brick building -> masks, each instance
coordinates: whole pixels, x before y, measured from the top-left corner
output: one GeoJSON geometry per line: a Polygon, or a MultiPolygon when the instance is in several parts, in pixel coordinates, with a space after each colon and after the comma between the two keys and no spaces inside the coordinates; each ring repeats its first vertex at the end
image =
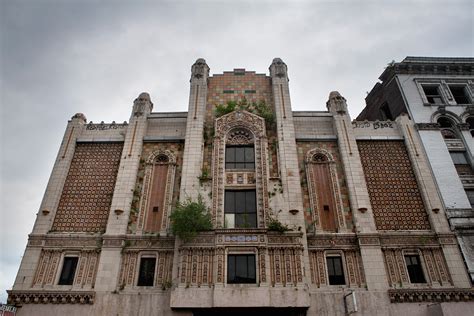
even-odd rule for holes
{"type": "Polygon", "coordinates": [[[9,303],[18,306],[18,315],[152,315],[272,314],[277,315],[343,315],[350,312],[361,315],[437,314],[466,313],[473,308],[474,293],[459,250],[455,234],[451,232],[446,213],[413,121],[405,114],[394,120],[351,122],[345,99],[337,92],[330,93],[326,111],[292,111],[286,63],[276,57],[270,67],[270,76],[238,69],[209,77],[209,68],[202,58],[192,65],[188,112],[154,113],[149,94],[143,92],[134,102],[129,123],[87,123],[84,114],[75,114],[69,122],[13,288],[9,293],[9,303]],[[196,200],[202,197],[211,214],[213,230],[201,233],[191,241],[183,242],[171,234],[170,216],[177,201],[196,200]],[[291,229],[281,234],[268,227],[273,220],[291,229]],[[228,111],[231,104],[237,105],[234,111],[228,111]]]}

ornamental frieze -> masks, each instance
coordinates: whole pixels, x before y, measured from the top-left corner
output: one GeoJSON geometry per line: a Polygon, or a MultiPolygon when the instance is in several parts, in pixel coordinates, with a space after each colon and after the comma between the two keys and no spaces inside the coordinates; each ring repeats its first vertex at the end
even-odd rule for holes
{"type": "Polygon", "coordinates": [[[87,247],[100,247],[102,243],[102,238],[83,238],[75,236],[76,237],[64,237],[46,238],[44,245],[46,247],[62,247],[60,248],[69,247],[67,248],[74,247],[82,248],[87,247]]]}
{"type": "Polygon", "coordinates": [[[343,247],[355,247],[358,245],[357,242],[357,238],[354,236],[313,236],[309,238],[308,239],[308,246],[311,247],[332,247],[336,246],[343,247]]]}
{"type": "Polygon", "coordinates": [[[422,302],[449,302],[470,301],[474,301],[474,289],[392,289],[388,291],[388,293],[391,303],[399,303],[422,302]]]}
{"type": "Polygon", "coordinates": [[[404,235],[402,236],[380,236],[380,240],[382,247],[402,246],[406,246],[408,245],[421,247],[424,246],[438,246],[439,242],[437,237],[432,235],[422,235],[408,236],[404,235]]]}
{"type": "Polygon", "coordinates": [[[106,124],[103,122],[102,122],[99,124],[93,124],[91,121],[90,123],[86,125],[86,130],[104,130],[123,129],[127,127],[128,125],[129,124],[125,122],[121,124],[117,124],[114,122],[113,122],[110,124],[106,124]]]}
{"type": "Polygon", "coordinates": [[[48,304],[52,303],[63,304],[94,304],[95,292],[69,291],[21,291],[9,290],[8,293],[8,303],[13,305],[28,304],[32,303],[37,304],[48,304]]]}

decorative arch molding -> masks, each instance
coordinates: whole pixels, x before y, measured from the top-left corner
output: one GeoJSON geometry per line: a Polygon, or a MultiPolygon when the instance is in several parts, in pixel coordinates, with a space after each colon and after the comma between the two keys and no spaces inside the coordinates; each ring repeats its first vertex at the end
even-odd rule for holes
{"type": "Polygon", "coordinates": [[[330,208],[331,201],[334,207],[335,223],[335,229],[339,231],[346,228],[343,212],[343,205],[340,188],[338,180],[335,160],[331,153],[321,148],[314,148],[306,153],[306,157],[305,159],[308,188],[310,199],[310,204],[313,211],[312,213],[312,217],[316,230],[324,230],[322,219],[322,212],[327,212],[321,206],[321,201],[319,200],[318,193],[320,194],[323,192],[318,192],[317,181],[323,181],[318,178],[317,169],[327,169],[329,179],[330,196],[325,198],[330,208]]]}
{"type": "Polygon", "coordinates": [[[257,227],[264,228],[268,217],[267,214],[269,208],[269,204],[267,192],[268,182],[268,166],[266,149],[267,145],[265,122],[263,118],[249,112],[241,110],[237,110],[216,119],[215,122],[215,132],[213,149],[212,174],[212,194],[213,198],[212,211],[212,217],[213,225],[217,228],[222,228],[224,225],[224,198],[226,182],[225,177],[225,152],[227,144],[238,145],[248,145],[253,144],[255,152],[255,170],[246,173],[254,172],[257,208],[257,227]]]}
{"type": "Polygon", "coordinates": [[[169,226],[169,215],[171,211],[172,201],[176,167],[176,156],[169,150],[157,150],[148,156],[145,167],[143,184],[139,206],[139,213],[137,227],[138,232],[150,231],[155,232],[166,233],[169,226]],[[151,205],[153,203],[160,205],[151,205]]]}
{"type": "Polygon", "coordinates": [[[431,115],[431,122],[433,123],[437,123],[438,119],[441,117],[446,117],[451,120],[452,120],[454,124],[458,124],[462,122],[461,118],[456,114],[450,111],[445,110],[444,106],[440,108],[431,115]]]}

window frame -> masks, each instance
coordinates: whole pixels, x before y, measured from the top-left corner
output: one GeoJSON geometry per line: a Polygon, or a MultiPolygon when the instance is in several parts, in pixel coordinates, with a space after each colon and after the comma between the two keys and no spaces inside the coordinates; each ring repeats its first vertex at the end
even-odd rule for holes
{"type": "MultiPolygon", "coordinates": [[[[410,284],[416,285],[419,284],[427,284],[428,282],[427,274],[426,274],[423,261],[423,256],[417,251],[404,251],[403,256],[405,266],[410,284]],[[420,282],[417,281],[419,280],[413,281],[407,261],[407,257],[416,257],[418,261],[419,271],[421,273],[421,277],[420,282]]],[[[417,276],[417,280],[420,277],[418,276],[417,276]]]]}
{"type": "Polygon", "coordinates": [[[457,105],[464,105],[471,104],[472,102],[472,98],[470,97],[468,88],[467,84],[457,83],[448,83],[448,87],[449,91],[453,98],[453,100],[456,104],[457,105]],[[464,96],[463,96],[466,100],[468,102],[460,103],[459,103],[454,94],[452,88],[461,88],[463,91],[464,96]]]}
{"type": "Polygon", "coordinates": [[[258,223],[257,212],[258,214],[257,205],[257,192],[255,188],[247,189],[224,189],[224,223],[227,228],[258,228],[258,223]],[[246,221],[245,217],[253,216],[250,222],[250,226],[237,226],[237,213],[240,217],[243,213],[244,221],[246,221]],[[237,193],[245,193],[245,200],[240,202],[241,206],[245,206],[243,211],[236,212],[237,204],[237,193]],[[253,193],[253,212],[248,212],[247,209],[249,203],[247,203],[247,193],[253,193]],[[230,207],[227,193],[234,193],[232,209],[229,209],[230,207]],[[228,218],[228,214],[234,214],[232,223],[227,224],[228,218]],[[252,219],[256,225],[252,226],[253,224],[252,219]]]}
{"type": "Polygon", "coordinates": [[[257,256],[255,252],[249,253],[235,253],[229,252],[226,257],[226,284],[257,284],[258,274],[257,256]],[[234,275],[236,274],[237,266],[236,257],[243,257],[246,256],[246,260],[247,280],[246,281],[230,280],[230,258],[235,256],[234,265],[234,275]],[[249,263],[253,263],[254,278],[252,279],[248,277],[249,263]],[[249,257],[253,257],[254,259],[249,261],[249,257]]]}
{"type": "Polygon", "coordinates": [[[155,286],[155,282],[157,269],[158,264],[157,263],[157,256],[153,255],[144,254],[139,257],[139,262],[137,271],[136,282],[136,286],[139,287],[153,287],[155,286]],[[142,262],[145,258],[145,260],[154,259],[154,265],[153,272],[152,283],[151,285],[145,284],[140,284],[141,273],[142,269],[142,262]]]}
{"type": "Polygon", "coordinates": [[[225,150],[225,162],[224,162],[226,171],[227,170],[255,170],[255,146],[252,144],[248,144],[244,145],[226,145],[225,150]],[[243,161],[239,161],[237,160],[236,151],[238,149],[243,149],[243,161]],[[246,151],[250,148],[252,149],[252,161],[247,161],[246,151]],[[232,161],[228,161],[228,155],[229,149],[233,149],[234,151],[234,156],[232,161]],[[245,166],[241,167],[236,167],[236,164],[242,164],[245,166]],[[233,164],[233,167],[228,167],[229,164],[233,164]],[[246,165],[249,164],[249,166],[246,165]]]}
{"type": "Polygon", "coordinates": [[[77,271],[77,270],[79,263],[79,254],[64,254],[64,255],[61,262],[61,268],[59,272],[57,281],[57,285],[64,286],[73,286],[77,271]],[[68,259],[72,259],[73,258],[75,259],[75,263],[73,273],[72,271],[72,276],[69,277],[68,280],[71,279],[70,283],[62,283],[63,272],[64,272],[66,260],[68,259]]]}
{"type": "MultiPolygon", "coordinates": [[[[342,253],[327,253],[325,256],[326,265],[327,281],[328,285],[333,286],[343,286],[347,285],[346,275],[345,270],[345,262],[344,257],[342,253]],[[342,275],[342,279],[344,283],[331,283],[331,278],[329,266],[329,259],[334,259],[337,258],[340,260],[340,267],[342,275]]],[[[341,278],[341,274],[337,277],[341,278]]]]}
{"type": "Polygon", "coordinates": [[[423,92],[424,98],[424,102],[425,104],[434,105],[442,105],[447,103],[443,97],[443,95],[441,85],[436,83],[421,83],[421,88],[423,92]],[[437,94],[427,94],[425,88],[435,88],[437,92],[437,94]],[[434,102],[430,102],[430,98],[434,98],[438,96],[441,102],[440,103],[434,102]]]}

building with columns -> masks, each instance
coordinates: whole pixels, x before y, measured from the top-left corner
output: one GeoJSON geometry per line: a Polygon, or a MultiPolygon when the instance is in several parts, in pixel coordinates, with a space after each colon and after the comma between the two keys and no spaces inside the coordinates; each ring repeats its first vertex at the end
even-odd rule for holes
{"type": "Polygon", "coordinates": [[[335,91],[329,94],[326,111],[292,111],[287,66],[280,58],[274,58],[268,75],[239,69],[210,76],[207,62],[200,58],[192,65],[188,112],[152,112],[153,104],[148,93],[141,93],[133,104],[129,123],[87,123],[84,114],[75,114],[69,122],[13,288],[9,293],[9,304],[16,305],[18,315],[239,315],[347,315],[461,315],[473,310],[474,292],[460,252],[456,235],[452,232],[446,215],[448,210],[441,198],[423,147],[423,140],[409,115],[400,115],[394,120],[351,122],[345,98],[335,91]],[[213,228],[186,242],[172,235],[170,217],[178,201],[197,201],[200,196],[209,210],[213,228]],[[282,232],[275,228],[275,222],[289,230],[282,232]]]}
{"type": "Polygon", "coordinates": [[[434,175],[451,228],[456,234],[472,282],[474,282],[474,162],[474,58],[407,57],[402,62],[390,64],[379,78],[381,82],[377,83],[366,98],[366,107],[356,120],[373,120],[394,119],[400,115],[407,114],[415,124],[416,131],[422,142],[421,150],[427,155],[431,171],[434,175]]]}

